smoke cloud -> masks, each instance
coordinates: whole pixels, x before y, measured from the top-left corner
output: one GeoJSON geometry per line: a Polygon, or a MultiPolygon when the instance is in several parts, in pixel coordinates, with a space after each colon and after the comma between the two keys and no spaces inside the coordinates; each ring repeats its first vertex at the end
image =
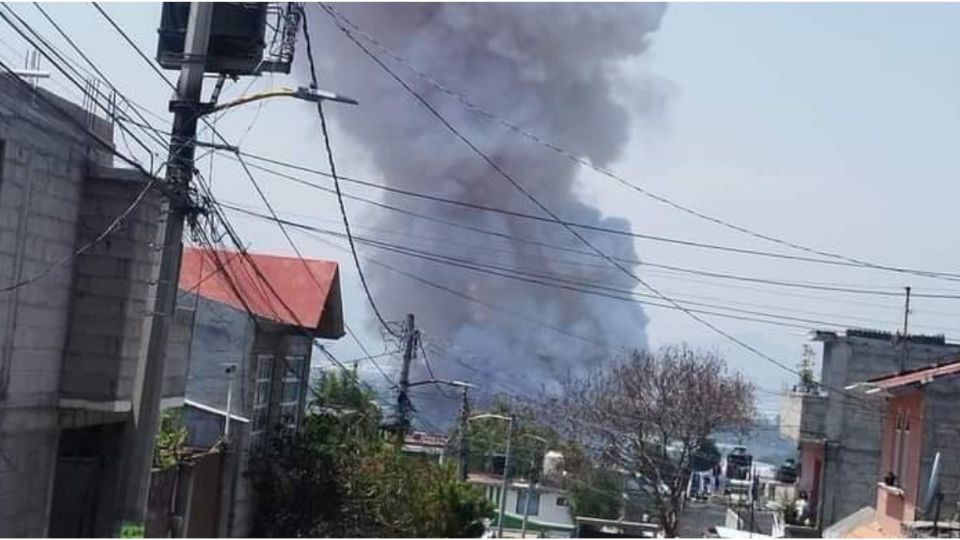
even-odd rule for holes
{"type": "MultiPolygon", "coordinates": [[[[631,115],[638,103],[619,103],[611,96],[620,74],[616,64],[645,53],[651,33],[658,29],[665,7],[651,4],[337,4],[336,9],[391,50],[481,106],[604,167],[619,156],[629,135],[631,115]]],[[[365,267],[376,299],[388,316],[399,320],[406,312],[415,312],[437,377],[471,380],[490,393],[556,391],[558,379],[589,367],[605,354],[627,347],[645,347],[646,317],[638,304],[580,294],[442,265],[362,246],[364,254],[513,313],[509,315],[413,282],[372,264],[365,267]],[[568,335],[546,329],[563,329],[568,335]]],[[[321,8],[309,11],[313,34],[322,85],[358,98],[360,108],[328,107],[338,126],[360,143],[385,182],[394,186],[529,213],[539,213],[534,206],[453,135],[341,33],[321,8]]],[[[578,198],[576,180],[579,169],[570,161],[508,131],[450,98],[384,55],[377,54],[451,122],[546,205],[566,219],[607,227],[629,229],[627,220],[605,215],[578,198]]],[[[380,236],[382,240],[512,268],[624,289],[635,288],[631,279],[605,265],[602,259],[566,254],[530,244],[476,234],[378,209],[352,219],[358,228],[371,227],[405,233],[408,237],[380,236]]],[[[560,226],[387,194],[385,202],[451,221],[570,248],[587,249],[560,226]]],[[[587,237],[611,257],[637,258],[631,238],[590,233],[587,237]]],[[[459,403],[439,400],[417,401],[418,410],[439,409],[433,420],[445,420],[459,403]]],[[[586,190],[603,189],[607,179],[588,174],[586,190]]],[[[420,361],[415,363],[416,377],[426,376],[420,361]]],[[[630,99],[651,100],[642,94],[630,99]]]]}

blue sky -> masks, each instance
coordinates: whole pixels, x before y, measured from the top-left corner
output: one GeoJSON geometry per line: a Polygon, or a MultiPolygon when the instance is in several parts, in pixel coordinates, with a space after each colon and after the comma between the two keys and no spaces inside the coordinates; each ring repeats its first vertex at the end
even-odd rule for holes
{"type": "MultiPolygon", "coordinates": [[[[623,100],[631,100],[631,85],[654,85],[663,95],[662,109],[637,117],[633,136],[615,170],[654,191],[716,217],[803,244],[877,262],[945,271],[960,267],[955,239],[955,201],[960,200],[960,154],[954,149],[960,133],[960,6],[948,4],[678,4],[669,6],[660,30],[652,36],[649,52],[624,66],[623,100]]],[[[902,320],[901,298],[859,297],[710,281],[650,270],[643,275],[664,292],[737,307],[894,330],[902,320]]],[[[775,262],[638,242],[638,254],[652,262],[764,277],[896,290],[910,284],[916,292],[960,291],[952,282],[864,270],[775,262]]],[[[217,126],[248,151],[325,169],[314,116],[301,103],[274,101],[234,111],[217,126]]],[[[45,6],[126,94],[164,118],[169,92],[88,4],[49,4],[45,6]]],[[[652,201],[585,170],[578,181],[581,194],[608,214],[629,218],[634,231],[781,252],[785,249],[700,221],[652,201]]],[[[682,341],[723,351],[733,367],[746,371],[765,388],[775,389],[794,377],[711,333],[679,312],[650,309],[648,334],[653,345],[682,341]]],[[[717,318],[719,326],[789,364],[798,363],[805,331],[717,318]]],[[[377,351],[381,340],[359,291],[355,273],[344,254],[309,238],[297,238],[307,255],[338,258],[342,263],[347,319],[377,351]]],[[[327,215],[334,226],[337,210],[331,198],[266,179],[263,184],[277,208],[288,214],[327,215]]],[[[159,4],[104,4],[151,57],[155,50],[159,4]]],[[[958,338],[955,301],[916,300],[911,328],[958,338]]],[[[213,162],[214,191],[224,200],[253,204],[256,195],[227,157],[213,162]]],[[[364,155],[362,141],[353,141],[334,127],[334,144],[344,173],[377,178],[364,155]]],[[[290,253],[280,232],[237,216],[235,224],[254,249],[290,253]]],[[[0,32],[0,59],[21,63],[25,45],[7,28],[0,32]]],[[[19,4],[13,8],[48,36],[55,34],[31,5],[19,4]]],[[[255,80],[250,90],[303,83],[293,76],[255,80]]],[[[362,356],[355,345],[346,340],[332,347],[343,360],[362,356]]],[[[42,86],[70,96],[62,77],[56,74],[42,86]]],[[[348,203],[348,209],[362,226],[367,209],[348,203]]],[[[227,97],[243,94],[248,80],[227,87],[227,97]]],[[[331,88],[349,94],[349,88],[336,88],[336,74],[330,74],[331,88]]],[[[765,397],[761,408],[771,412],[775,402],[765,397]]]]}

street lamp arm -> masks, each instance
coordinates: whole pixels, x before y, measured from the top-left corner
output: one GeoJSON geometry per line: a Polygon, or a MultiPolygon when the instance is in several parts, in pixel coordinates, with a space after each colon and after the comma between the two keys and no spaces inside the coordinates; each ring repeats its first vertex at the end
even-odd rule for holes
{"type": "Polygon", "coordinates": [[[310,102],[333,101],[354,105],[358,105],[357,101],[351,98],[327,91],[311,89],[306,87],[299,87],[295,89],[289,88],[283,88],[262,92],[239,98],[229,102],[217,105],[205,111],[204,114],[209,114],[221,111],[238,106],[270,98],[279,97],[285,97],[298,99],[310,102]]]}
{"type": "Polygon", "coordinates": [[[462,388],[477,388],[474,384],[462,381],[454,380],[429,379],[429,380],[418,381],[408,384],[408,388],[418,386],[433,384],[439,384],[462,388]]]}
{"type": "Polygon", "coordinates": [[[488,419],[489,418],[497,419],[512,422],[513,418],[508,416],[492,413],[485,413],[469,417],[468,420],[488,419]]]}

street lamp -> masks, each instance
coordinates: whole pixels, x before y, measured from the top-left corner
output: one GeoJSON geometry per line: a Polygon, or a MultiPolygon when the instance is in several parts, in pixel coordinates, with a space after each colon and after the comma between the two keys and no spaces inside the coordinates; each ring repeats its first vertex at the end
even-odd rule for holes
{"type": "Polygon", "coordinates": [[[488,419],[498,419],[508,422],[508,432],[501,493],[497,525],[498,532],[497,533],[498,538],[503,538],[503,522],[506,505],[506,501],[508,490],[508,482],[510,459],[512,436],[514,428],[515,418],[513,414],[509,416],[492,413],[485,413],[470,417],[469,420],[488,419]]]}
{"type": "Polygon", "coordinates": [[[430,384],[440,384],[454,387],[467,389],[468,388],[476,388],[477,386],[471,383],[457,380],[430,379],[428,380],[419,381],[407,384],[408,388],[412,388],[412,387],[430,384]]]}
{"type": "Polygon", "coordinates": [[[212,106],[203,111],[203,115],[217,112],[234,107],[265,99],[277,97],[288,97],[310,102],[318,103],[324,101],[333,101],[353,105],[359,105],[358,101],[349,97],[340,95],[332,92],[306,87],[298,87],[296,89],[286,87],[267,91],[244,96],[229,102],[212,106]]]}

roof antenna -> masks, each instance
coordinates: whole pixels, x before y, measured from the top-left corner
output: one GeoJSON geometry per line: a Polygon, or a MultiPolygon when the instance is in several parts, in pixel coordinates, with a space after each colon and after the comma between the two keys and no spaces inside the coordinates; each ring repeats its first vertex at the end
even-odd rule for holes
{"type": "Polygon", "coordinates": [[[939,479],[941,463],[941,454],[939,451],[935,454],[923,501],[922,509],[925,515],[929,515],[932,506],[935,502],[933,521],[933,532],[932,534],[935,539],[938,535],[938,522],[940,518],[941,507],[944,496],[942,492],[939,488],[939,479]]]}
{"type": "Polygon", "coordinates": [[[909,359],[909,341],[908,326],[910,310],[910,303],[911,287],[907,286],[905,290],[906,295],[904,313],[903,331],[900,341],[900,359],[899,372],[903,373],[906,369],[909,359]]]}

